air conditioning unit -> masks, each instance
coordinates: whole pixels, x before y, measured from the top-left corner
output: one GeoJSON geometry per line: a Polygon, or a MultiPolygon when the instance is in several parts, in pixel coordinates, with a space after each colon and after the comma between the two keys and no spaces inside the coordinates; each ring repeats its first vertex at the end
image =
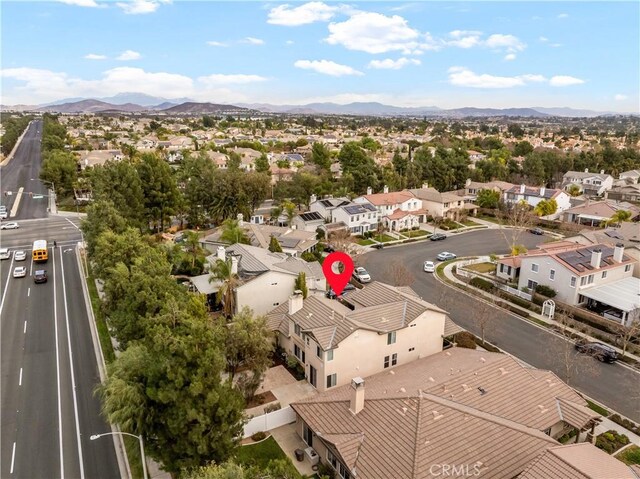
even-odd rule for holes
{"type": "Polygon", "coordinates": [[[311,464],[311,465],[315,465],[318,464],[319,460],[319,456],[316,452],[312,447],[309,447],[305,449],[305,453],[311,464]]]}

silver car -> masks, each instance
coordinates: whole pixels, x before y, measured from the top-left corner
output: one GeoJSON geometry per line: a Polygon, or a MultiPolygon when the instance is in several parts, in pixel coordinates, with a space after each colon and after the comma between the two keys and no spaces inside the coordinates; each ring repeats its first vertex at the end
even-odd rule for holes
{"type": "Polygon", "coordinates": [[[441,261],[445,261],[450,260],[457,258],[458,257],[454,254],[449,252],[441,252],[441,253],[437,255],[437,259],[441,261]]]}
{"type": "Polygon", "coordinates": [[[27,272],[27,268],[23,266],[19,266],[14,269],[13,276],[14,278],[18,278],[25,277],[27,272]]]}
{"type": "Polygon", "coordinates": [[[26,260],[26,252],[23,250],[16,250],[14,254],[14,261],[22,261],[26,260]]]}

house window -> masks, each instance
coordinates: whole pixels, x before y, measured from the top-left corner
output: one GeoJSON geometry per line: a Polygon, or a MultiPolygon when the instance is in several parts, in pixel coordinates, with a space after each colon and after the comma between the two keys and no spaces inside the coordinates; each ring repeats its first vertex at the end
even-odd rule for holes
{"type": "Polygon", "coordinates": [[[555,279],[555,275],[556,271],[552,269],[550,271],[549,278],[550,280],[554,280],[555,279]]]}
{"type": "Polygon", "coordinates": [[[310,341],[308,336],[305,336],[305,341],[307,346],[309,345],[310,341]]]}
{"type": "Polygon", "coordinates": [[[334,357],[334,351],[332,350],[328,350],[326,353],[326,360],[328,361],[332,361],[334,357]]]}
{"type": "Polygon", "coordinates": [[[415,347],[412,347],[407,351],[411,352],[415,350],[415,347]]]}
{"type": "Polygon", "coordinates": [[[587,278],[587,284],[592,284],[594,281],[594,274],[590,274],[587,278]]]}
{"type": "Polygon", "coordinates": [[[328,388],[335,387],[337,383],[337,374],[335,373],[332,374],[327,376],[326,381],[326,387],[328,388]]]}
{"type": "Polygon", "coordinates": [[[544,430],[544,432],[545,434],[550,436],[551,434],[551,428],[548,428],[544,430]]]}
{"type": "Polygon", "coordinates": [[[603,271],[602,274],[602,279],[605,279],[607,276],[608,271],[607,273],[607,271],[603,271]]]}
{"type": "Polygon", "coordinates": [[[384,364],[383,368],[388,368],[390,364],[390,356],[385,356],[384,359],[384,364]]]}
{"type": "Polygon", "coordinates": [[[531,267],[531,271],[537,273],[539,270],[539,265],[534,263],[532,263],[531,267]]]}
{"type": "Polygon", "coordinates": [[[576,284],[576,279],[578,279],[574,276],[572,276],[570,280],[570,286],[574,288],[575,288],[576,284]]]}
{"type": "Polygon", "coordinates": [[[337,459],[331,452],[332,451],[327,451],[327,462],[335,469],[339,476],[343,479],[350,479],[351,477],[348,469],[340,462],[337,459]]]}
{"type": "Polygon", "coordinates": [[[394,353],[392,356],[391,361],[391,365],[393,366],[397,365],[397,353],[394,353]]]}
{"type": "Polygon", "coordinates": [[[394,331],[387,334],[387,343],[388,345],[395,344],[396,340],[396,332],[394,331]]]}
{"type": "Polygon", "coordinates": [[[586,284],[587,278],[586,276],[582,276],[580,282],[580,286],[584,286],[586,284]]]}
{"type": "Polygon", "coordinates": [[[625,268],[625,273],[630,271],[631,269],[631,265],[626,265],[625,268]]]}
{"type": "Polygon", "coordinates": [[[294,331],[296,335],[301,336],[301,329],[300,325],[296,324],[294,326],[294,331]]]}
{"type": "Polygon", "coordinates": [[[527,288],[531,290],[535,290],[535,286],[536,287],[538,283],[537,282],[532,280],[528,280],[527,284],[527,288]]]}
{"type": "Polygon", "coordinates": [[[301,349],[297,344],[294,344],[294,355],[299,359],[301,359],[302,358],[301,349]]]}
{"type": "Polygon", "coordinates": [[[322,349],[317,344],[316,349],[316,354],[318,358],[322,359],[322,349]]]}

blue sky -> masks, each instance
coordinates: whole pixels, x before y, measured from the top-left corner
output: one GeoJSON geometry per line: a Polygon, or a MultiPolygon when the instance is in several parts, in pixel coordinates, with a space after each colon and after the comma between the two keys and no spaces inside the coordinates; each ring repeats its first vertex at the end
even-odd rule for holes
{"type": "Polygon", "coordinates": [[[107,97],[122,92],[140,92],[167,98],[189,97],[201,102],[299,104],[321,101],[344,103],[355,101],[377,101],[398,106],[493,107],[564,106],[633,113],[640,111],[640,2],[293,2],[235,2],[147,0],[112,2],[97,0],[65,0],[57,2],[2,1],[2,104],[37,104],[73,97],[107,97]]]}

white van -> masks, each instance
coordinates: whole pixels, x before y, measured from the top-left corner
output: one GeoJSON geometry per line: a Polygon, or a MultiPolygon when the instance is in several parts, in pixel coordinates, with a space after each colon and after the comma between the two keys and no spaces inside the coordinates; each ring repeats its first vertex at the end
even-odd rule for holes
{"type": "Polygon", "coordinates": [[[0,260],[3,260],[10,259],[10,253],[8,248],[0,248],[0,260]]]}

